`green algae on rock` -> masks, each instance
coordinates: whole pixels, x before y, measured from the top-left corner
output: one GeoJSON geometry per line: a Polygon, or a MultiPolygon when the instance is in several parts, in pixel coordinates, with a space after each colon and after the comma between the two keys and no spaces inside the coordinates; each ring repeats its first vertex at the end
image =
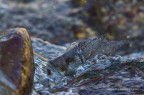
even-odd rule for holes
{"type": "Polygon", "coordinates": [[[31,40],[28,33],[27,33],[26,29],[22,28],[13,28],[15,29],[10,29],[5,32],[1,33],[0,38],[0,95],[30,95],[31,93],[33,83],[34,69],[33,52],[31,42],[31,40]]]}

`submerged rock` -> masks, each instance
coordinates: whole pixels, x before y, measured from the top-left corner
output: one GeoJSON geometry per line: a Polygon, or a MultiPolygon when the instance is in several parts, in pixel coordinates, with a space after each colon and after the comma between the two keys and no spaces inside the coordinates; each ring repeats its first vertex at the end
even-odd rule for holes
{"type": "Polygon", "coordinates": [[[0,95],[30,95],[32,90],[33,81],[34,71],[33,51],[32,49],[31,40],[27,32],[24,28],[16,28],[14,29],[10,29],[5,32],[1,33],[0,38],[0,95]]]}

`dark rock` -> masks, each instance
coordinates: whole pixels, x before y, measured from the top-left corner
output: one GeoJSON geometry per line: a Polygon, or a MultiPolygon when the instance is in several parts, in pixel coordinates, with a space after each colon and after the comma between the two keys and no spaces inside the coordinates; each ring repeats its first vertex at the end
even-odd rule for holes
{"type": "MultiPolygon", "coordinates": [[[[33,81],[34,71],[33,51],[32,49],[31,40],[27,32],[24,28],[16,28],[14,29],[10,29],[5,32],[1,33],[0,38],[0,87],[2,86],[5,89],[6,93],[1,95],[13,95],[12,93],[16,93],[16,95],[30,95],[32,90],[33,81]],[[6,86],[3,86],[4,84],[6,86]],[[3,85],[1,85],[2,83],[3,85]]],[[[0,88],[0,95],[2,92],[2,90],[0,88]]]]}

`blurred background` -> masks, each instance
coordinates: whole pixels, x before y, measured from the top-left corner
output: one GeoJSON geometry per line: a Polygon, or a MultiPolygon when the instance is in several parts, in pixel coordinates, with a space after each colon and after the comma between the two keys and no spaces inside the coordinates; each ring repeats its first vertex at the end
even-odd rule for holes
{"type": "Polygon", "coordinates": [[[128,40],[130,43],[130,47],[129,49],[127,45],[123,48],[126,52],[127,53],[144,51],[144,0],[0,0],[0,31],[3,31],[10,28],[19,27],[23,27],[27,29],[32,37],[37,37],[50,42],[54,44],[61,45],[65,45],[69,44],[74,41],[76,41],[80,39],[84,39],[100,35],[104,35],[105,36],[110,40],[128,40]]]}

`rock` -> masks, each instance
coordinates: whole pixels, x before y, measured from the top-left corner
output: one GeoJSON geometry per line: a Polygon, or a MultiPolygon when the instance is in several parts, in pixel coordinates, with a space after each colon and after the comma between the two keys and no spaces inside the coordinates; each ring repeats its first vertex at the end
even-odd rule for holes
{"type": "MultiPolygon", "coordinates": [[[[81,95],[87,95],[87,93],[90,95],[94,95],[94,93],[100,94],[104,94],[106,93],[111,95],[112,94],[124,94],[135,95],[143,93],[143,92],[142,88],[144,84],[143,81],[144,81],[143,74],[144,62],[143,57],[144,59],[144,54],[142,53],[134,53],[136,54],[132,54],[123,56],[106,56],[102,55],[100,56],[96,56],[89,60],[89,59],[85,62],[79,66],[73,66],[76,70],[76,74],[70,76],[64,75],[59,70],[54,67],[45,67],[50,63],[42,59],[37,56],[34,56],[35,64],[36,68],[34,80],[34,88],[37,93],[41,95],[59,95],[64,94],[81,95]],[[131,91],[125,90],[120,90],[122,91],[116,90],[112,90],[115,89],[119,89],[117,88],[124,89],[138,89],[137,91],[129,90],[131,91]],[[51,75],[48,75],[47,69],[51,69],[52,73],[51,75]],[[122,85],[121,81],[125,81],[122,85]],[[136,86],[135,88],[135,84],[137,84],[136,86]]],[[[66,48],[62,46],[54,45],[50,43],[37,38],[32,38],[32,42],[34,51],[38,53],[49,61],[57,57],[62,55],[66,49],[66,48]]],[[[75,62],[75,64],[80,64],[76,62],[75,62]]]]}
{"type": "Polygon", "coordinates": [[[16,28],[14,29],[10,29],[5,32],[1,33],[0,38],[0,95],[31,95],[32,88],[33,84],[34,68],[33,53],[31,42],[31,40],[28,33],[27,33],[26,29],[22,28],[16,28]],[[1,90],[4,89],[3,91],[1,90]]]}
{"type": "MultiPolygon", "coordinates": [[[[47,71],[46,69],[48,68],[45,68],[48,63],[48,62],[42,59],[35,55],[34,57],[35,67],[34,83],[34,88],[38,94],[44,95],[43,94],[47,95],[47,93],[49,93],[50,86],[52,86],[51,83],[54,84],[49,80],[50,78],[51,77],[47,76],[47,71]]],[[[47,59],[50,60],[57,57],[58,56],[60,56],[66,49],[65,47],[52,44],[47,41],[44,41],[38,38],[32,38],[32,43],[34,52],[35,52],[47,59]]],[[[56,76],[57,80],[63,79],[60,77],[58,76],[60,75],[56,76]]]]}

